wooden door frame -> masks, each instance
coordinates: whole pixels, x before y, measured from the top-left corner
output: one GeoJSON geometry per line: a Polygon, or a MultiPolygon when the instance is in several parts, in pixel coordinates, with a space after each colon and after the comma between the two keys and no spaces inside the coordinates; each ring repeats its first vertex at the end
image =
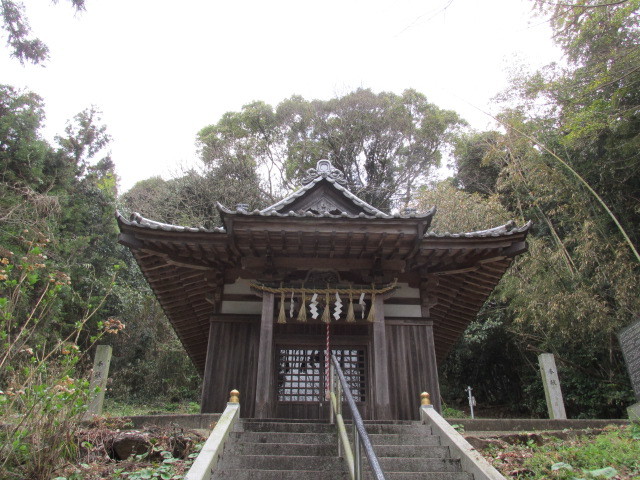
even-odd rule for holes
{"type": "MultiPolygon", "coordinates": [[[[277,373],[278,357],[280,348],[285,348],[298,347],[302,349],[307,348],[312,348],[324,351],[326,350],[326,336],[315,334],[295,334],[291,335],[283,334],[279,334],[273,336],[273,362],[274,368],[272,386],[275,410],[277,411],[278,402],[277,381],[277,373]]],[[[374,396],[373,398],[372,363],[372,345],[370,335],[338,335],[331,338],[331,348],[342,348],[365,349],[366,371],[365,370],[366,395],[366,400],[364,403],[366,410],[363,417],[370,416],[373,406],[374,396]]]]}

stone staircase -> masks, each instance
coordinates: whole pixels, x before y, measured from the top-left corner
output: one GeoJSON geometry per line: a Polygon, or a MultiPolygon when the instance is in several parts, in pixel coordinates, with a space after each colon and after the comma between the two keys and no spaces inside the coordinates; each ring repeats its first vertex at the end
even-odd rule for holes
{"type": "MultiPolygon", "coordinates": [[[[239,420],[231,435],[212,479],[256,480],[287,479],[320,480],[334,480],[349,479],[346,462],[337,455],[338,436],[336,427],[325,422],[301,420],[239,420]]],[[[431,428],[418,422],[391,421],[387,422],[366,422],[366,428],[387,480],[431,479],[436,480],[474,480],[472,475],[461,471],[459,460],[450,459],[448,447],[441,446],[439,437],[431,434],[431,428]]],[[[363,479],[373,478],[363,451],[363,479]]]]}
{"type": "Polygon", "coordinates": [[[230,437],[212,479],[261,480],[281,479],[312,480],[349,479],[345,462],[337,456],[337,436],[335,427],[325,422],[270,420],[245,420],[239,420],[230,437]]]}
{"type": "MultiPolygon", "coordinates": [[[[392,421],[388,423],[377,422],[373,423],[365,422],[366,429],[383,472],[387,480],[409,480],[420,479],[443,480],[473,480],[473,475],[463,472],[459,460],[450,458],[449,448],[441,445],[439,436],[432,434],[430,427],[417,422],[392,421]]],[[[363,463],[364,479],[372,478],[368,463],[365,459],[363,463]]]]}

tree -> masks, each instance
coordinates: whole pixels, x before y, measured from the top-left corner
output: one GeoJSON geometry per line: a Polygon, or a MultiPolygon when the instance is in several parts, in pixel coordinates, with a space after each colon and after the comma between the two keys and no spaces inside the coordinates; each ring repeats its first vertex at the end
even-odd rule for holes
{"type": "MultiPolygon", "coordinates": [[[[109,135],[98,110],[93,106],[81,112],[68,122],[64,132],[56,137],[57,147],[41,139],[40,131],[44,116],[44,105],[37,95],[2,86],[0,90],[0,311],[5,316],[8,294],[18,288],[12,283],[18,273],[24,279],[20,302],[12,302],[11,318],[14,322],[29,317],[29,311],[37,312],[37,324],[13,350],[27,348],[35,350],[36,345],[52,346],[76,330],[78,319],[86,319],[83,330],[73,336],[78,348],[89,347],[92,338],[101,332],[100,325],[117,324],[114,318],[130,325],[125,332],[126,340],[115,342],[117,360],[113,367],[122,369],[124,376],[114,375],[114,389],[148,398],[155,387],[154,398],[161,391],[184,397],[187,383],[191,395],[197,394],[197,373],[186,357],[180,354],[180,345],[128,250],[117,243],[117,228],[114,216],[116,205],[116,177],[108,149],[109,135]],[[125,388],[124,382],[140,370],[146,371],[149,388],[138,382],[137,388],[125,388]],[[146,357],[130,347],[147,334],[154,347],[146,357]],[[39,294],[55,286],[59,293],[54,300],[38,303],[39,294]],[[163,361],[162,368],[172,364],[171,376],[176,381],[170,386],[160,369],[153,368],[163,361]],[[50,284],[43,279],[45,270],[58,283],[50,284]],[[117,270],[118,282],[112,280],[117,270]]],[[[178,193],[187,193],[187,180],[179,179],[174,182],[160,182],[175,185],[178,193]]],[[[157,195],[156,208],[171,205],[166,199],[157,195]]],[[[11,371],[1,368],[0,392],[7,387],[3,373],[11,371]]],[[[0,360],[7,339],[0,333],[0,360]]],[[[75,371],[80,377],[87,364],[79,363],[75,371]]],[[[175,201],[175,212],[180,212],[182,199],[175,201]]],[[[208,191],[203,184],[191,191],[208,191]]],[[[215,201],[208,206],[215,211],[215,201]]],[[[186,217],[192,209],[181,212],[186,217]]]]}
{"type": "MultiPolygon", "coordinates": [[[[15,0],[0,0],[0,13],[2,17],[2,27],[5,31],[7,35],[7,45],[11,51],[11,55],[18,59],[22,65],[26,62],[36,64],[40,64],[46,61],[49,56],[49,50],[45,43],[39,39],[31,36],[31,30],[27,19],[25,13],[24,5],[20,2],[15,0]]],[[[85,11],[85,0],[69,0],[77,12],[85,11]]],[[[56,0],[52,3],[58,3],[56,0]]]]}
{"type": "Polygon", "coordinates": [[[501,136],[499,132],[491,131],[487,132],[474,132],[461,135],[455,142],[454,154],[456,169],[455,179],[458,186],[467,192],[488,195],[496,193],[496,184],[500,170],[500,164],[495,157],[501,154],[498,150],[500,144],[501,136]]]}
{"type": "MultiPolygon", "coordinates": [[[[615,224],[585,184],[577,180],[578,175],[607,203],[634,243],[638,246],[640,182],[638,91],[640,64],[636,46],[640,43],[638,1],[604,2],[587,1],[550,3],[537,0],[540,12],[550,16],[556,40],[565,52],[566,65],[551,65],[533,74],[517,77],[503,100],[509,102],[498,118],[505,131],[498,135],[487,132],[494,141],[490,148],[479,148],[472,138],[462,140],[463,149],[456,150],[457,183],[473,192],[487,165],[496,170],[495,185],[500,203],[519,218],[533,219],[536,227],[529,237],[529,254],[519,257],[486,306],[483,315],[488,326],[500,321],[517,347],[517,355],[511,350],[511,365],[517,365],[519,395],[530,412],[544,414],[544,403],[535,356],[541,352],[554,352],[559,365],[569,415],[589,417],[620,416],[632,398],[628,378],[615,333],[631,322],[640,310],[639,293],[640,268],[615,224]]],[[[445,377],[469,372],[460,366],[473,346],[467,341],[478,336],[478,326],[472,326],[445,366],[445,377]]]]}
{"type": "Polygon", "coordinates": [[[426,181],[432,169],[439,165],[442,154],[463,122],[454,112],[443,110],[428,102],[425,96],[413,90],[407,90],[401,95],[385,92],[376,95],[370,90],[360,89],[344,96],[326,101],[316,100],[308,101],[296,95],[280,103],[275,109],[263,102],[255,102],[244,106],[241,112],[227,112],[218,123],[201,129],[198,138],[203,162],[207,165],[227,166],[266,169],[267,174],[262,183],[264,192],[272,201],[299,183],[307,169],[313,167],[319,159],[328,158],[339,169],[343,171],[351,189],[374,206],[387,210],[394,206],[407,205],[417,187],[426,181]]]}
{"type": "Polygon", "coordinates": [[[558,361],[568,415],[586,417],[612,417],[621,415],[632,396],[616,333],[631,322],[640,310],[640,268],[621,232],[593,192],[598,193],[637,246],[638,240],[640,181],[638,94],[640,59],[637,54],[640,35],[637,1],[603,3],[584,0],[577,2],[535,2],[542,13],[551,15],[556,40],[565,52],[566,66],[551,65],[538,72],[515,78],[512,86],[502,99],[509,102],[498,117],[504,130],[502,134],[482,133],[493,140],[488,149],[472,137],[464,138],[456,154],[458,184],[474,192],[488,165],[495,171],[495,189],[499,202],[517,218],[534,220],[536,226],[529,238],[529,254],[518,258],[483,310],[482,325],[472,325],[444,368],[446,376],[459,379],[461,373],[477,375],[461,365],[473,349],[472,340],[485,332],[485,325],[503,325],[493,333],[493,339],[505,330],[517,348],[508,350],[512,366],[516,366],[514,386],[529,412],[544,414],[544,402],[535,356],[541,352],[554,352],[558,361]]]}
{"type": "Polygon", "coordinates": [[[416,200],[413,205],[420,211],[427,211],[433,207],[437,207],[437,213],[434,217],[431,230],[442,233],[446,232],[457,233],[482,230],[504,224],[513,219],[513,214],[505,208],[497,194],[489,195],[483,195],[477,192],[466,192],[456,187],[456,178],[450,178],[422,188],[416,194],[416,200]]]}
{"type": "Polygon", "coordinates": [[[3,84],[0,88],[0,179],[7,184],[19,183],[23,185],[34,186],[38,184],[44,168],[47,146],[38,136],[38,131],[44,119],[43,103],[40,97],[32,93],[25,93],[3,84]]]}
{"type": "Polygon", "coordinates": [[[154,177],[138,182],[120,198],[122,208],[128,212],[137,212],[150,219],[178,225],[201,226],[207,228],[219,227],[221,222],[217,206],[218,202],[232,208],[240,203],[249,205],[250,210],[264,204],[264,198],[259,187],[257,174],[251,165],[238,162],[225,162],[214,166],[206,165],[200,170],[191,169],[170,180],[154,177]]]}
{"type": "MultiPolygon", "coordinates": [[[[3,86],[0,90],[0,319],[0,415],[8,420],[10,427],[3,430],[0,445],[0,478],[53,478],[55,471],[70,459],[69,445],[79,425],[89,393],[85,363],[88,351],[97,338],[108,330],[119,331],[120,322],[108,316],[115,303],[112,297],[117,259],[113,213],[115,201],[115,179],[109,158],[92,159],[97,153],[95,139],[82,138],[82,155],[74,155],[63,148],[57,148],[42,140],[39,132],[44,116],[44,107],[38,95],[3,86]]],[[[68,132],[104,131],[104,127],[81,121],[81,127],[72,123],[68,132]]]]}
{"type": "MultiPolygon", "coordinates": [[[[555,153],[559,155],[596,190],[611,209],[636,245],[640,242],[636,226],[640,221],[640,212],[636,207],[640,199],[640,89],[640,58],[637,47],[640,42],[640,2],[636,0],[609,2],[582,0],[578,2],[535,2],[540,12],[551,17],[555,41],[564,50],[567,66],[551,65],[534,74],[517,78],[507,98],[516,117],[523,116],[545,129],[544,139],[551,138],[555,153]]],[[[540,138],[536,130],[533,137],[540,138]]]]}
{"type": "Polygon", "coordinates": [[[56,136],[56,140],[64,152],[72,158],[79,169],[77,175],[81,176],[85,174],[88,162],[110,144],[111,137],[107,132],[107,125],[100,125],[102,112],[95,106],[92,106],[75,115],[72,121],[67,122],[65,129],[65,136],[56,136]]]}
{"type": "MultiPolygon", "coordinates": [[[[524,395],[523,367],[525,363],[518,338],[510,329],[512,321],[508,307],[508,301],[492,296],[483,307],[476,320],[469,325],[439,369],[439,376],[443,397],[447,403],[462,405],[465,401],[465,386],[473,385],[475,396],[483,407],[490,405],[499,405],[522,413],[521,405],[524,395]]],[[[469,193],[458,188],[456,179],[448,179],[422,189],[417,193],[415,206],[422,212],[434,206],[438,209],[433,221],[432,230],[441,233],[447,232],[456,233],[480,230],[504,224],[514,217],[504,206],[497,192],[490,194],[475,192],[469,193]]],[[[482,135],[472,135],[462,140],[470,139],[472,144],[482,135]]],[[[488,132],[487,137],[492,138],[496,132],[488,132]]],[[[477,165],[472,168],[482,169],[477,165]]]]}

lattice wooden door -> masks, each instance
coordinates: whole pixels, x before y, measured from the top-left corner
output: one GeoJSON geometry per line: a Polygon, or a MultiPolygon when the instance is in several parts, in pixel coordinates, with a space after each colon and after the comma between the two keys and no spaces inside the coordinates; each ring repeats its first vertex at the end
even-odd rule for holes
{"type": "MultiPolygon", "coordinates": [[[[276,394],[278,415],[287,418],[326,418],[328,414],[328,405],[325,399],[325,350],[306,346],[301,348],[291,347],[282,347],[277,350],[277,370],[276,394]]],[[[336,356],[342,368],[355,400],[360,404],[366,404],[368,395],[367,384],[366,352],[364,348],[342,348],[331,349],[336,356]]]]}

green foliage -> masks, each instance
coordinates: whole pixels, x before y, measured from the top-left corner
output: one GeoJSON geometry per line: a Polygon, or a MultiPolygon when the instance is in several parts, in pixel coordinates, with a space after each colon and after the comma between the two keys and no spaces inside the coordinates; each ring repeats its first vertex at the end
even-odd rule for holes
{"type": "Polygon", "coordinates": [[[115,277],[125,250],[117,248],[115,242],[115,177],[109,157],[98,157],[109,139],[103,126],[95,125],[101,115],[93,108],[79,114],[68,126],[65,137],[56,138],[62,148],[55,148],[40,139],[39,131],[44,115],[41,100],[35,95],[0,86],[0,299],[0,412],[7,425],[0,434],[0,477],[5,478],[21,478],[48,479],[63,464],[74,459],[79,451],[74,437],[91,393],[87,380],[91,347],[106,333],[120,332],[124,324],[113,316],[122,302],[112,295],[116,286],[115,277]]]}
{"type": "Polygon", "coordinates": [[[79,464],[70,465],[63,470],[62,475],[52,480],[96,480],[108,478],[112,480],[136,480],[149,479],[182,480],[193,463],[205,442],[192,438],[180,435],[180,440],[188,442],[186,450],[176,451],[172,444],[176,439],[175,435],[166,431],[156,431],[156,435],[151,438],[152,447],[149,451],[142,454],[132,455],[127,459],[116,463],[111,460],[97,459],[101,457],[100,452],[104,450],[104,437],[108,438],[114,434],[113,430],[104,430],[95,434],[98,436],[96,445],[86,441],[82,442],[85,446],[83,455],[79,464]],[[85,459],[89,463],[84,463],[85,459]]]}
{"type": "Polygon", "coordinates": [[[190,170],[175,178],[167,181],[155,176],[137,183],[133,188],[121,196],[121,208],[129,212],[139,212],[145,217],[172,224],[202,226],[206,228],[219,227],[221,223],[217,206],[218,202],[231,208],[240,203],[248,204],[251,210],[260,207],[264,202],[264,197],[260,188],[257,173],[253,165],[236,162],[224,162],[226,163],[204,165],[200,171],[190,170]]]}
{"type": "Polygon", "coordinates": [[[586,0],[573,7],[566,3],[552,4],[540,1],[536,2],[541,12],[550,15],[555,34],[554,38],[562,48],[569,62],[569,67],[551,66],[533,76],[518,79],[520,88],[512,90],[511,98],[521,112],[525,114],[537,139],[541,121],[553,126],[553,149],[572,165],[600,194],[638,244],[638,229],[632,227],[640,222],[640,212],[637,208],[640,188],[637,166],[639,161],[640,121],[638,110],[640,103],[640,92],[637,86],[640,81],[640,57],[637,46],[640,42],[640,2],[633,0],[606,3],[586,0]],[[545,111],[527,106],[541,104],[550,105],[545,111]]]}
{"type": "Polygon", "coordinates": [[[511,398],[477,395],[479,400],[503,403],[536,415],[547,415],[536,357],[541,352],[555,353],[569,417],[620,417],[633,398],[616,334],[640,313],[640,267],[619,228],[592,193],[597,191],[638,249],[640,216],[638,201],[640,197],[638,90],[640,57],[637,48],[640,30],[637,1],[607,3],[585,0],[569,3],[536,2],[540,12],[550,16],[556,40],[563,49],[569,64],[563,67],[551,65],[534,74],[515,77],[511,88],[500,98],[508,103],[498,117],[503,133],[489,132],[462,137],[454,153],[458,171],[455,183],[469,192],[482,191],[522,222],[532,219],[535,226],[529,237],[529,253],[518,258],[489,301],[478,321],[471,325],[442,369],[445,384],[460,389],[460,384],[472,383],[478,391],[488,384],[492,393],[503,391],[494,381],[500,376],[474,371],[474,364],[503,365],[510,379],[511,398]],[[498,338],[504,344],[503,353],[493,350],[492,341],[498,338]],[[579,175],[592,190],[578,180],[579,175]]]}
{"type": "Polygon", "coordinates": [[[199,375],[154,298],[147,287],[138,295],[129,299],[124,306],[135,321],[130,321],[125,335],[119,336],[113,340],[114,356],[112,360],[112,368],[119,373],[113,376],[113,380],[109,388],[109,398],[116,401],[144,405],[147,411],[169,411],[170,406],[179,402],[199,400],[201,380],[199,375]]]}
{"type": "MultiPolygon", "coordinates": [[[[23,193],[26,187],[35,192],[41,192],[49,186],[43,184],[43,176],[54,161],[54,156],[46,143],[39,138],[38,131],[41,126],[44,116],[43,106],[41,98],[34,93],[26,92],[21,92],[9,86],[0,85],[0,180],[9,187],[13,187],[13,193],[16,197],[23,193]]],[[[3,217],[7,215],[8,201],[2,203],[3,217]]]]}
{"type": "MultiPolygon", "coordinates": [[[[24,6],[21,2],[13,0],[0,0],[0,15],[2,19],[2,29],[7,33],[7,45],[11,51],[11,55],[18,59],[21,63],[30,62],[34,64],[40,64],[45,62],[49,56],[49,49],[40,39],[31,37],[31,31],[24,10],[24,6]]],[[[85,0],[70,0],[75,10],[78,12],[85,10],[85,0]]]]}
{"type": "MultiPolygon", "coordinates": [[[[29,240],[27,236],[23,241],[26,247],[25,252],[19,255],[2,249],[0,284],[0,415],[7,422],[0,434],[0,477],[5,478],[51,478],[51,474],[65,462],[73,459],[77,452],[74,435],[92,392],[79,366],[83,356],[77,342],[106,298],[101,299],[81,317],[70,323],[62,313],[63,297],[72,291],[69,276],[53,268],[47,256],[47,239],[29,240]]],[[[92,341],[98,341],[102,335],[114,325],[109,324],[92,341]]]]}
{"type": "Polygon", "coordinates": [[[48,479],[66,462],[74,462],[79,453],[75,436],[90,394],[88,382],[91,346],[106,333],[122,333],[110,343],[115,347],[111,378],[115,396],[139,401],[165,398],[177,401],[194,400],[199,391],[199,377],[167,322],[137,268],[122,268],[135,263],[129,252],[117,244],[117,228],[113,215],[116,203],[116,179],[110,157],[101,155],[110,138],[100,121],[100,113],[93,107],[77,115],[67,126],[64,135],[56,137],[58,149],[40,139],[39,131],[44,115],[41,101],[36,95],[19,92],[9,87],[0,88],[0,271],[0,412],[9,425],[0,442],[0,477],[48,479]],[[132,326],[125,330],[122,321],[132,326]]]}
{"type": "MultiPolygon", "coordinates": [[[[217,123],[201,129],[198,138],[203,163],[224,171],[229,170],[228,176],[233,183],[237,171],[254,171],[257,166],[266,169],[267,174],[261,185],[265,196],[271,201],[299,184],[307,169],[315,166],[317,161],[323,158],[331,160],[334,166],[343,171],[351,189],[372,205],[387,211],[392,205],[409,203],[416,188],[425,182],[432,168],[439,165],[442,151],[451,140],[453,134],[463,123],[454,112],[443,110],[428,102],[425,96],[413,90],[407,90],[401,95],[385,92],[375,94],[369,90],[359,89],[344,96],[325,101],[318,100],[308,101],[297,95],[283,101],[275,109],[263,102],[254,102],[244,106],[241,112],[227,112],[217,123]]],[[[245,173],[244,178],[255,179],[245,173]]]]}
{"type": "Polygon", "coordinates": [[[454,156],[457,169],[455,179],[456,185],[469,193],[480,193],[486,195],[496,194],[496,184],[500,169],[500,163],[495,160],[500,153],[500,143],[501,137],[499,132],[491,132],[471,133],[461,135],[455,142],[454,156]]]}
{"type": "MultiPolygon", "coordinates": [[[[473,385],[474,394],[480,405],[508,405],[513,409],[522,404],[524,383],[520,369],[522,362],[520,347],[509,330],[510,318],[507,312],[507,304],[493,297],[484,305],[477,318],[467,329],[445,361],[440,367],[439,377],[443,397],[454,404],[461,405],[466,403],[465,386],[473,385]]],[[[432,227],[434,231],[455,233],[479,230],[504,224],[514,216],[501,203],[498,194],[489,195],[477,193],[474,187],[471,194],[456,188],[453,181],[447,180],[438,183],[431,188],[422,190],[417,194],[416,206],[424,212],[430,205],[438,208],[432,227]]]]}
{"type": "MultiPolygon", "coordinates": [[[[442,416],[446,418],[452,418],[456,419],[463,418],[468,418],[467,414],[461,410],[451,407],[445,404],[442,408],[442,416]]],[[[452,424],[452,427],[461,433],[465,428],[461,425],[452,424]]]]}
{"type": "Polygon", "coordinates": [[[437,211],[431,227],[433,231],[453,233],[475,231],[505,224],[512,218],[512,214],[501,204],[500,199],[497,195],[482,195],[478,193],[471,193],[458,189],[452,180],[448,179],[427,187],[421,188],[416,194],[416,199],[414,204],[419,211],[426,211],[432,207],[436,207],[437,211]]]}
{"type": "Polygon", "coordinates": [[[63,151],[73,160],[75,165],[79,168],[77,175],[81,176],[85,174],[88,160],[93,158],[105,148],[111,142],[111,136],[107,133],[105,125],[100,125],[101,119],[101,112],[94,106],[93,106],[77,114],[72,121],[67,122],[65,130],[65,136],[57,136],[56,139],[63,151]]]}
{"type": "Polygon", "coordinates": [[[632,479],[640,475],[640,443],[632,438],[630,427],[614,427],[594,437],[579,437],[573,440],[547,442],[543,445],[511,446],[505,451],[494,450],[488,453],[494,464],[502,473],[516,478],[573,480],[593,478],[609,478],[632,479]]]}
{"type": "MultiPolygon", "coordinates": [[[[128,472],[124,471],[117,471],[112,477],[113,479],[142,480],[152,479],[173,480],[180,480],[184,478],[183,474],[190,466],[193,462],[197,453],[190,454],[188,459],[184,461],[173,457],[172,453],[168,451],[160,451],[158,456],[162,459],[160,463],[156,462],[149,466],[138,468],[128,472]]],[[[133,460],[139,462],[145,461],[149,457],[149,453],[133,456],[133,460]]],[[[198,450],[202,447],[200,445],[198,450]]]]}
{"type": "MultiPolygon", "coordinates": [[[[174,402],[166,398],[157,398],[154,400],[149,398],[147,389],[142,389],[140,392],[134,391],[132,398],[124,395],[119,396],[117,391],[110,387],[109,396],[105,399],[104,410],[105,417],[124,417],[138,415],[153,415],[161,413],[186,414],[196,414],[200,413],[200,406],[199,401],[193,401],[183,400],[174,402]]],[[[187,392],[185,396],[193,396],[199,392],[200,388],[194,387],[191,391],[187,392]]]]}

